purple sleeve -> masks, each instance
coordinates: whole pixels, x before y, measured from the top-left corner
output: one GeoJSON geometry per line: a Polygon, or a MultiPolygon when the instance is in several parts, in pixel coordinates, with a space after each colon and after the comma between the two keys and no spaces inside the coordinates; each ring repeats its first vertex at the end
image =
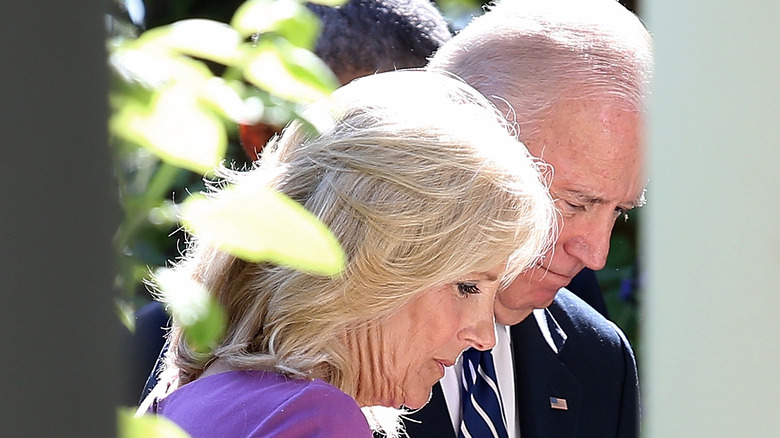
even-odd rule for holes
{"type": "Polygon", "coordinates": [[[279,406],[277,410],[271,415],[249,437],[266,437],[270,436],[289,437],[337,438],[348,437],[360,437],[371,438],[372,434],[366,419],[354,399],[331,386],[317,382],[313,382],[302,391],[279,406]]]}
{"type": "Polygon", "coordinates": [[[204,377],[179,388],[161,400],[153,411],[170,419],[187,431],[194,438],[246,438],[250,437],[313,438],[349,437],[371,438],[372,434],[367,421],[355,400],[335,387],[320,380],[289,379],[278,374],[255,371],[235,371],[204,377]]]}

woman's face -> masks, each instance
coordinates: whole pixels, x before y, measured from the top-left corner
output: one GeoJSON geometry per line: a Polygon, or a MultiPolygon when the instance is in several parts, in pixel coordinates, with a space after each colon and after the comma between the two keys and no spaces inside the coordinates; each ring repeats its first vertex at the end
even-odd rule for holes
{"type": "Polygon", "coordinates": [[[450,283],[425,290],[390,317],[368,332],[364,342],[358,341],[357,361],[360,365],[357,400],[362,405],[405,406],[414,409],[420,408],[428,402],[432,386],[444,376],[444,367],[453,365],[463,350],[472,347],[483,350],[492,348],[495,343],[493,310],[494,300],[504,269],[503,265],[484,272],[475,272],[450,283]]]}

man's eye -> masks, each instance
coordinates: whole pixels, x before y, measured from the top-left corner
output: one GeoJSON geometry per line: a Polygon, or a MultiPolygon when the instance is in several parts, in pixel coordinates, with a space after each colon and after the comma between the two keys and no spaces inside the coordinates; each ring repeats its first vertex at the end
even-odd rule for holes
{"type": "Polygon", "coordinates": [[[457,283],[457,287],[460,294],[464,296],[472,295],[481,293],[480,289],[479,289],[475,283],[459,282],[461,283],[457,283]]]}
{"type": "Polygon", "coordinates": [[[556,200],[560,210],[564,213],[575,213],[580,212],[585,210],[585,206],[581,204],[573,203],[563,199],[559,198],[556,200]]]}

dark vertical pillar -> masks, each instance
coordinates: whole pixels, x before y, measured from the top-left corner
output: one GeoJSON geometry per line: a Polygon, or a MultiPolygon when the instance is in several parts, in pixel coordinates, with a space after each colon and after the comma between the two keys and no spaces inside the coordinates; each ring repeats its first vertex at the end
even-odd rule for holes
{"type": "Polygon", "coordinates": [[[107,105],[104,16],[108,1],[84,0],[76,2],[39,1],[33,2],[4,2],[0,16],[0,229],[0,332],[2,343],[0,350],[0,436],[73,436],[96,437],[115,436],[115,409],[123,398],[123,371],[118,340],[119,329],[113,306],[114,253],[110,242],[119,218],[107,143],[107,105]]]}

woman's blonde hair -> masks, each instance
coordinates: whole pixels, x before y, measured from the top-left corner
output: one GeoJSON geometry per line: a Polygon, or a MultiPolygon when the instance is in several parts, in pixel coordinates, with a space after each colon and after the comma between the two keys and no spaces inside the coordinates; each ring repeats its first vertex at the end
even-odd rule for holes
{"type": "MultiPolygon", "coordinates": [[[[336,91],[331,99],[311,106],[305,114],[319,126],[316,134],[300,123],[293,123],[267,149],[255,169],[247,172],[223,171],[228,184],[262,184],[286,194],[322,220],[340,241],[348,259],[345,270],[337,277],[312,275],[272,264],[246,262],[194,238],[184,259],[174,268],[204,284],[225,308],[229,318],[224,339],[211,353],[199,354],[188,348],[174,320],[169,355],[178,371],[180,385],[193,380],[217,357],[234,368],[264,369],[304,378],[322,378],[351,395],[356,396],[356,364],[349,357],[342,337],[350,330],[358,330],[389,315],[426,288],[454,281],[470,273],[507,263],[506,282],[536,261],[550,246],[555,231],[555,210],[546,188],[545,166],[535,161],[508,131],[501,116],[486,99],[461,81],[436,73],[420,71],[397,71],[359,79],[336,91]]],[[[221,196],[219,187],[211,195],[221,196]]]]}

